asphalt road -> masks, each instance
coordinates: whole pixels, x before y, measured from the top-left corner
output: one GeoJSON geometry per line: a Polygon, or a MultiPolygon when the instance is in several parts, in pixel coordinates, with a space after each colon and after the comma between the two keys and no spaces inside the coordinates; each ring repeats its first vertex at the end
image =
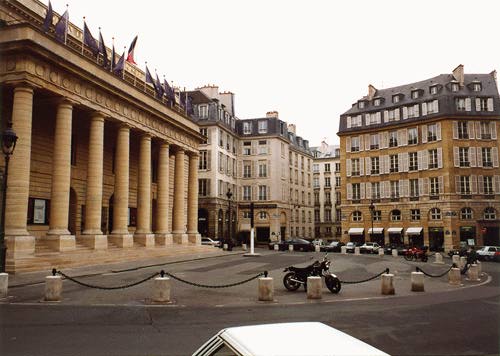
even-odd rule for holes
{"type": "MultiPolygon", "coordinates": [[[[15,303],[0,304],[0,355],[189,355],[206,340],[222,328],[239,325],[292,321],[321,321],[361,339],[393,355],[500,355],[499,333],[500,319],[500,263],[483,263],[483,269],[491,278],[490,282],[468,288],[449,289],[437,284],[434,291],[415,294],[399,293],[395,296],[385,297],[371,293],[371,287],[367,286],[362,298],[343,298],[326,295],[322,301],[306,301],[300,292],[279,296],[276,303],[251,302],[235,293],[224,294],[227,300],[195,304],[177,302],[167,306],[156,306],[135,302],[122,303],[99,301],[94,296],[93,303],[77,303],[75,298],[56,305],[49,305],[31,300],[30,287],[26,287],[24,298],[19,297],[15,303]],[[230,303],[233,297],[238,301],[230,303]]],[[[206,266],[194,264],[188,268],[176,267],[188,276],[194,276],[197,268],[205,272],[209,270],[225,279],[224,271],[231,268],[231,259],[203,262],[206,266]]],[[[284,262],[274,258],[272,264],[277,269],[291,259],[307,261],[305,255],[283,255],[284,262]]],[[[301,340],[299,335],[278,335],[275,342],[314,342],[314,340],[301,340]]],[[[346,263],[338,262],[341,271],[354,257],[346,257],[346,263]]],[[[375,263],[366,256],[360,263],[368,265],[375,263]]],[[[355,289],[345,288],[344,292],[355,294],[355,289]]],[[[207,295],[190,291],[199,297],[207,295]]],[[[355,267],[353,277],[360,273],[355,267]]],[[[218,297],[209,294],[208,299],[218,297]]],[[[351,269],[346,268],[344,275],[351,269]]]]}

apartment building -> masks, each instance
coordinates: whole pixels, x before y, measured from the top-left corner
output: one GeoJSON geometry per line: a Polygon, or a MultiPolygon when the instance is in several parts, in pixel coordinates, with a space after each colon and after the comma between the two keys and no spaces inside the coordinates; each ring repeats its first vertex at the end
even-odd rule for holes
{"type": "Polygon", "coordinates": [[[450,74],[444,74],[415,83],[379,90],[370,85],[367,96],[360,99],[340,117],[339,133],[341,145],[342,179],[346,184],[342,186],[342,238],[346,241],[376,241],[380,243],[404,243],[429,245],[432,250],[446,250],[458,244],[500,245],[500,174],[498,158],[499,141],[500,102],[495,71],[488,74],[465,74],[461,64],[450,74]]]}

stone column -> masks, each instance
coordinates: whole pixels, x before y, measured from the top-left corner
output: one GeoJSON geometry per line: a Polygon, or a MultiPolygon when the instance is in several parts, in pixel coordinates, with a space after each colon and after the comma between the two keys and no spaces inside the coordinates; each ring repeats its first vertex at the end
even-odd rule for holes
{"type": "Polygon", "coordinates": [[[199,157],[198,153],[193,152],[189,154],[189,166],[188,189],[188,238],[190,243],[197,245],[201,245],[201,236],[198,231],[198,165],[199,157]]]}
{"type": "Polygon", "coordinates": [[[75,236],[70,234],[68,230],[69,199],[70,191],[71,169],[71,149],[72,127],[72,119],[73,103],[63,98],[58,104],[57,108],[53,150],[52,187],[49,231],[46,238],[49,246],[57,251],[63,251],[75,249],[75,236]]]}
{"type": "Polygon", "coordinates": [[[184,194],[185,190],[184,177],[184,163],[185,153],[182,148],[178,148],[175,154],[175,164],[174,187],[173,222],[173,231],[172,231],[174,242],[180,244],[188,244],[188,236],[186,233],[186,227],[184,221],[185,210],[184,203],[184,194]]]}
{"type": "Polygon", "coordinates": [[[87,177],[86,205],[85,206],[85,227],[81,238],[86,245],[96,249],[108,249],[107,236],[102,234],[101,227],[101,218],[103,186],[103,151],[104,129],[104,117],[102,113],[96,112],[92,116],[90,125],[87,177]]]}
{"type": "Polygon", "coordinates": [[[147,134],[142,134],[140,141],[139,164],[138,174],[137,201],[137,228],[135,232],[134,238],[136,242],[147,247],[155,246],[154,236],[151,232],[151,136],[147,134]]]}
{"type": "Polygon", "coordinates": [[[27,228],[27,221],[30,175],[31,143],[32,128],[33,88],[25,84],[21,84],[14,89],[12,113],[12,127],[18,137],[14,153],[10,158],[6,197],[5,226],[5,242],[7,246],[7,258],[11,259],[33,254],[35,250],[35,238],[29,235],[27,228]]]}
{"type": "Polygon", "coordinates": [[[173,238],[168,226],[169,220],[169,145],[165,142],[160,145],[158,161],[157,203],[156,217],[157,221],[155,235],[156,244],[164,246],[172,244],[173,238]]]}
{"type": "Polygon", "coordinates": [[[129,177],[129,162],[130,128],[122,124],[118,130],[114,164],[115,168],[115,181],[113,201],[113,229],[109,240],[120,247],[133,247],[133,235],[129,233],[128,228],[129,177]]]}

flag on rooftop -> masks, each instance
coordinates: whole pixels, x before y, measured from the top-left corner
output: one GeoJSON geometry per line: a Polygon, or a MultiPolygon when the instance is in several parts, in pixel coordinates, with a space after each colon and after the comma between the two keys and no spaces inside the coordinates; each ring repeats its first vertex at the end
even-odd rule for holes
{"type": "Polygon", "coordinates": [[[112,47],[111,58],[111,63],[110,65],[112,71],[116,64],[116,55],[114,43],[113,43],[112,47]]]}
{"type": "Polygon", "coordinates": [[[163,87],[162,86],[158,77],[158,75],[156,72],[156,78],[155,87],[157,96],[161,99],[163,96],[165,92],[163,87]]]}
{"type": "Polygon", "coordinates": [[[46,32],[47,32],[52,24],[53,18],[53,11],[52,6],[50,0],[49,0],[47,13],[46,14],[43,25],[43,31],[46,32]]]}
{"type": "Polygon", "coordinates": [[[128,54],[126,61],[133,64],[137,64],[136,63],[134,59],[134,52],[136,44],[138,37],[138,35],[136,35],[136,36],[133,40],[131,44],[129,49],[128,54]]]}
{"type": "Polygon", "coordinates": [[[164,91],[168,99],[173,103],[175,103],[175,95],[174,91],[170,85],[168,83],[166,79],[164,79],[164,91]]]}
{"type": "Polygon", "coordinates": [[[104,42],[102,34],[99,28],[99,40],[98,53],[102,55],[103,57],[103,67],[106,68],[108,67],[109,63],[106,47],[104,42]]]}
{"type": "Polygon", "coordinates": [[[57,40],[63,43],[66,43],[67,34],[68,30],[69,18],[69,13],[67,9],[62,16],[59,19],[55,27],[55,36],[57,40]]]}
{"type": "Polygon", "coordinates": [[[192,100],[190,96],[189,97],[188,92],[185,92],[185,97],[186,113],[189,115],[193,115],[194,113],[194,109],[192,104],[192,100]]]}
{"type": "Polygon", "coordinates": [[[113,69],[113,73],[117,74],[118,75],[122,75],[123,72],[125,67],[125,51],[124,51],[121,57],[116,64],[116,65],[113,69]]]}
{"type": "Polygon", "coordinates": [[[88,46],[91,50],[94,56],[97,56],[100,52],[100,50],[96,40],[92,35],[85,21],[84,20],[83,36],[83,40],[84,44],[88,46]]]}

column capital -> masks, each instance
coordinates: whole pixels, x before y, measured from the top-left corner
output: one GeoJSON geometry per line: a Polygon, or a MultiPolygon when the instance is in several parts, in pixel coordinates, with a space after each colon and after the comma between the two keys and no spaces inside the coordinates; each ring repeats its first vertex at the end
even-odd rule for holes
{"type": "Polygon", "coordinates": [[[16,90],[23,90],[28,91],[29,89],[32,93],[35,89],[39,89],[42,87],[30,81],[26,80],[8,80],[4,82],[5,85],[9,85],[15,88],[13,89],[16,90]]]}
{"type": "Polygon", "coordinates": [[[73,108],[73,107],[77,105],[77,102],[65,97],[58,97],[53,99],[54,104],[55,104],[59,106],[69,106],[73,108]]]}
{"type": "Polygon", "coordinates": [[[104,121],[105,121],[106,118],[109,118],[109,116],[104,113],[100,111],[93,111],[91,114],[91,119],[95,120],[104,121]]]}
{"type": "Polygon", "coordinates": [[[152,139],[152,135],[151,134],[146,132],[142,132],[140,136],[142,140],[143,139],[147,139],[151,140],[152,139]]]}
{"type": "Polygon", "coordinates": [[[189,157],[192,158],[199,158],[200,155],[198,151],[188,151],[186,152],[189,157]]]}
{"type": "Polygon", "coordinates": [[[185,153],[185,149],[182,147],[178,146],[174,146],[173,148],[172,146],[172,149],[175,154],[179,153],[183,153],[183,154],[185,153]]]}

